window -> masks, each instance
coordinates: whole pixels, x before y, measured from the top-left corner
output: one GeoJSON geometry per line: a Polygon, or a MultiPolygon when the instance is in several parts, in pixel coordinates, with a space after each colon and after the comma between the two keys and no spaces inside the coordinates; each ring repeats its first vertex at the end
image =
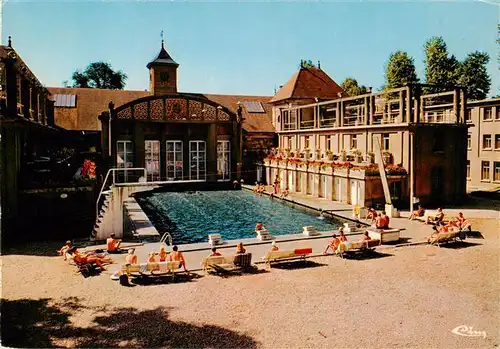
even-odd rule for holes
{"type": "Polygon", "coordinates": [[[485,180],[489,181],[490,177],[490,165],[489,161],[482,161],[481,164],[481,180],[485,180]]]}
{"type": "Polygon", "coordinates": [[[466,122],[472,122],[472,109],[468,109],[466,115],[466,122]]]}
{"type": "Polygon", "coordinates": [[[206,170],[206,149],[204,141],[190,141],[190,156],[189,160],[190,168],[190,180],[205,180],[206,170]]]}
{"type": "Polygon", "coordinates": [[[470,160],[467,160],[466,170],[467,168],[466,174],[466,178],[469,179],[470,179],[470,160]]]}
{"type": "Polygon", "coordinates": [[[331,144],[332,144],[331,140],[331,136],[326,136],[326,150],[331,150],[331,144]]]}
{"type": "MultiPolygon", "coordinates": [[[[133,167],[133,150],[131,141],[117,141],[117,168],[129,168],[133,167]]],[[[118,177],[126,182],[128,181],[128,171],[118,171],[118,177]]]]}
{"type": "Polygon", "coordinates": [[[167,180],[183,180],[183,141],[166,141],[166,159],[167,163],[166,166],[166,170],[167,180]]]}
{"type": "Polygon", "coordinates": [[[498,106],[496,107],[495,120],[500,120],[500,107],[498,106]]]}
{"type": "Polygon", "coordinates": [[[293,149],[293,141],[292,137],[288,137],[288,149],[291,150],[293,149]]]}
{"type": "Polygon", "coordinates": [[[498,134],[496,134],[495,137],[495,150],[500,150],[500,135],[498,134]]]}
{"type": "Polygon", "coordinates": [[[16,80],[16,85],[17,83],[16,90],[16,99],[17,103],[21,103],[21,78],[19,75],[16,80]]]}
{"type": "Polygon", "coordinates": [[[350,149],[356,149],[357,147],[357,135],[351,135],[350,138],[350,149]]]}
{"type": "Polygon", "coordinates": [[[151,140],[147,140],[145,143],[145,167],[147,171],[147,175],[148,179],[154,181],[159,180],[160,174],[160,141],[151,140]]]}
{"type": "Polygon", "coordinates": [[[500,162],[494,162],[494,181],[500,181],[500,162]]]}
{"type": "Polygon", "coordinates": [[[390,139],[389,134],[384,134],[382,135],[383,137],[383,143],[382,141],[383,150],[389,150],[390,144],[390,139]]]}
{"type": "Polygon", "coordinates": [[[483,109],[483,120],[492,120],[492,108],[490,107],[488,107],[483,109]]]}
{"type": "Polygon", "coordinates": [[[492,146],[491,141],[491,135],[483,135],[483,149],[491,149],[492,146]]]}
{"type": "MultiPolygon", "coordinates": [[[[230,180],[230,142],[227,140],[217,141],[217,175],[219,180],[230,180]]],[[[290,137],[285,137],[288,139],[290,137]]]]}
{"type": "Polygon", "coordinates": [[[468,150],[472,149],[472,140],[471,136],[473,135],[469,134],[468,133],[467,140],[467,149],[470,149],[468,150]]]}
{"type": "Polygon", "coordinates": [[[310,149],[310,138],[309,136],[305,136],[304,141],[305,141],[304,144],[305,144],[304,147],[306,149],[310,149]]]}

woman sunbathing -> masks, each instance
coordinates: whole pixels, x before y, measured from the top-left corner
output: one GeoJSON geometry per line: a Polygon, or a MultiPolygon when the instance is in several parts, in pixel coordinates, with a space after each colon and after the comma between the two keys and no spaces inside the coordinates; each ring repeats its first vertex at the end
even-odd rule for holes
{"type": "Polygon", "coordinates": [[[417,217],[421,217],[424,216],[425,211],[422,206],[419,205],[417,210],[412,212],[410,216],[409,215],[409,220],[413,220],[417,217]]]}
{"type": "Polygon", "coordinates": [[[469,229],[470,232],[471,230],[471,225],[463,215],[463,213],[461,212],[459,212],[458,216],[455,221],[456,224],[459,229],[462,230],[469,229]]]}
{"type": "Polygon", "coordinates": [[[88,264],[95,263],[100,269],[104,271],[103,263],[113,263],[112,259],[109,257],[100,257],[95,254],[86,254],[78,253],[76,248],[74,247],[73,247],[67,251],[73,256],[73,260],[78,264],[88,264]]]}
{"type": "Polygon", "coordinates": [[[368,208],[368,210],[366,218],[367,220],[371,220],[372,223],[375,222],[375,221],[377,214],[376,210],[373,208],[368,208]]]}
{"type": "Polygon", "coordinates": [[[336,234],[333,234],[332,236],[332,240],[330,240],[324,252],[324,254],[326,254],[330,248],[335,253],[341,241],[338,239],[336,234]]]}
{"type": "Polygon", "coordinates": [[[428,224],[439,224],[444,218],[444,214],[441,208],[438,208],[435,216],[428,216],[425,223],[428,224]]]}
{"type": "Polygon", "coordinates": [[[167,253],[165,248],[163,245],[160,249],[159,255],[160,261],[161,262],[165,262],[167,258],[168,253],[167,253]]]}
{"type": "Polygon", "coordinates": [[[135,254],[135,250],[133,249],[129,249],[128,252],[127,256],[125,258],[127,264],[137,264],[137,256],[135,254]]]}
{"type": "Polygon", "coordinates": [[[237,246],[236,250],[236,254],[244,254],[246,253],[246,249],[244,248],[243,243],[240,242],[237,246]]]}
{"type": "Polygon", "coordinates": [[[71,241],[68,240],[63,247],[59,250],[58,249],[58,254],[63,256],[63,257],[65,261],[67,260],[66,255],[67,251],[71,248],[72,248],[72,244],[71,241]]]}

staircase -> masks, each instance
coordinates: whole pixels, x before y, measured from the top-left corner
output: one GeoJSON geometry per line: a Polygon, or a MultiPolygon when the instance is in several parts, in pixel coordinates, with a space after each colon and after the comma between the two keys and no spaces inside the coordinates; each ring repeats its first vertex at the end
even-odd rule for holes
{"type": "Polygon", "coordinates": [[[97,218],[91,234],[91,240],[103,240],[103,238],[111,235],[107,232],[113,229],[112,224],[111,206],[112,202],[112,190],[101,191],[103,201],[99,208],[97,218]]]}

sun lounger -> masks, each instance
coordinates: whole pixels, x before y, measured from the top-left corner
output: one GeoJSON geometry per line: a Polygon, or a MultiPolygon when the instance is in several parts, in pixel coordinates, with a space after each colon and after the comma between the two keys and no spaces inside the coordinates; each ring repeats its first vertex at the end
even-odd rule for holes
{"type": "Polygon", "coordinates": [[[440,247],[440,244],[452,242],[460,241],[465,239],[465,232],[462,231],[462,235],[460,230],[456,230],[452,232],[442,232],[433,237],[429,239],[429,243],[433,245],[438,245],[436,246],[440,247]]]}
{"type": "Polygon", "coordinates": [[[269,251],[266,256],[262,257],[263,261],[271,267],[271,263],[279,262],[282,261],[299,259],[304,261],[308,255],[312,253],[312,248],[308,247],[306,248],[298,248],[293,250],[279,251],[269,251]]]}
{"type": "Polygon", "coordinates": [[[246,270],[251,267],[252,253],[246,253],[244,254],[239,254],[232,256],[228,257],[222,256],[215,256],[207,257],[202,260],[203,271],[205,272],[213,270],[220,271],[227,271],[246,270]]]}
{"type": "Polygon", "coordinates": [[[380,239],[372,239],[365,241],[351,241],[341,242],[336,250],[336,254],[340,255],[343,259],[345,253],[354,253],[372,251],[374,247],[380,245],[380,239]]]}
{"type": "Polygon", "coordinates": [[[175,274],[183,267],[179,261],[168,261],[166,262],[143,263],[139,264],[128,264],[122,265],[121,270],[122,274],[133,275],[139,275],[144,277],[148,277],[163,276],[171,273],[173,279],[175,278],[175,274]]]}

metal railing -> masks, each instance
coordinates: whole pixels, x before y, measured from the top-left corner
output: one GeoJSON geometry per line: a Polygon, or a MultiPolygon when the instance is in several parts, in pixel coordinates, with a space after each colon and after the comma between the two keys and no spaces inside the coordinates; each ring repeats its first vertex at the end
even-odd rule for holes
{"type": "Polygon", "coordinates": [[[101,188],[98,198],[96,202],[96,221],[99,215],[99,206],[100,200],[105,189],[109,178],[110,178],[110,174],[112,174],[112,179],[113,181],[111,185],[114,185],[116,182],[116,172],[119,171],[131,171],[136,171],[140,170],[144,172],[144,179],[147,183],[147,170],[144,168],[110,168],[107,173],[101,188]]]}

